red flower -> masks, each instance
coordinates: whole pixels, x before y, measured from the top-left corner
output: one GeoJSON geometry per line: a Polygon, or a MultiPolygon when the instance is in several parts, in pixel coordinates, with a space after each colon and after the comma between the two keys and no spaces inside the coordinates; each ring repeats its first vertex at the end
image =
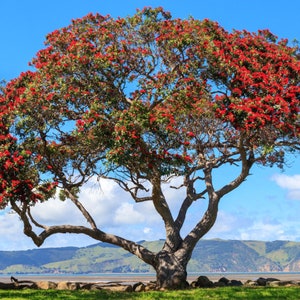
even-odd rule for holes
{"type": "Polygon", "coordinates": [[[190,130],[188,133],[187,131],[187,136],[192,138],[197,136],[192,132],[190,130]]]}

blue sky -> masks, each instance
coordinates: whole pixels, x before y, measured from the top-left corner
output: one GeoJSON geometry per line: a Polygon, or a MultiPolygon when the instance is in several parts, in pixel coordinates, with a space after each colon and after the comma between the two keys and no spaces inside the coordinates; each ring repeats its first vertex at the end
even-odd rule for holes
{"type": "MultiPolygon", "coordinates": [[[[0,79],[8,81],[28,69],[28,63],[43,46],[46,34],[58,28],[69,25],[71,19],[79,18],[90,12],[97,12],[104,15],[109,14],[113,17],[131,15],[139,8],[146,6],[161,6],[172,13],[174,17],[186,18],[190,16],[199,19],[208,18],[218,22],[229,31],[233,29],[244,29],[251,31],[268,28],[279,37],[300,40],[299,20],[300,0],[263,0],[240,1],[236,0],[186,0],[182,1],[158,0],[154,1],[138,0],[134,1],[114,0],[109,1],[99,0],[53,0],[49,1],[33,0],[11,0],[9,1],[0,1],[0,25],[1,31],[0,64],[0,79]]],[[[266,169],[259,167],[254,168],[250,177],[240,188],[224,198],[221,203],[219,216],[216,224],[206,238],[275,240],[282,239],[300,241],[300,161],[299,156],[290,158],[291,167],[282,172],[276,168],[266,169]]],[[[152,207],[147,204],[140,206],[133,205],[129,198],[121,196],[116,186],[103,182],[100,189],[94,185],[88,186],[81,194],[87,206],[93,208],[96,220],[105,230],[137,240],[163,238],[160,220],[154,213],[152,207]]],[[[5,211],[0,214],[0,250],[6,250],[34,248],[34,244],[22,234],[21,224],[15,215],[5,211]]],[[[47,223],[56,222],[61,223],[65,220],[70,223],[78,221],[78,216],[75,211],[70,213],[68,204],[55,200],[36,209],[36,214],[40,220],[47,223]]],[[[83,246],[95,242],[83,236],[60,235],[49,239],[44,246],[83,246]]],[[[190,213],[186,230],[190,228],[201,214],[195,209],[190,213]]],[[[167,193],[173,206],[176,211],[180,195],[171,191],[167,193]]],[[[199,203],[197,209],[203,209],[205,203],[199,203]]],[[[222,177],[230,177],[230,169],[222,177]]]]}

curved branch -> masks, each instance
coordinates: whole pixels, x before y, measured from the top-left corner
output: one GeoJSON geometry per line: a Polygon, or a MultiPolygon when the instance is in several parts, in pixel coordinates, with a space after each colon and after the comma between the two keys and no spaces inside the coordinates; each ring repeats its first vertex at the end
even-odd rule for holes
{"type": "MultiPolygon", "coordinates": [[[[60,233],[67,233],[84,234],[94,239],[99,241],[109,243],[121,247],[125,250],[135,255],[146,263],[151,265],[155,268],[155,253],[147,249],[141,245],[129,240],[122,238],[118,236],[106,233],[97,228],[88,228],[84,226],[65,225],[49,226],[40,225],[40,227],[45,229],[39,234],[35,233],[30,222],[32,218],[28,216],[28,205],[24,203],[22,205],[22,209],[14,202],[10,202],[13,209],[20,217],[23,223],[24,227],[24,234],[31,238],[37,246],[41,246],[48,237],[55,234],[60,233]]],[[[32,223],[36,226],[36,221],[32,223]]]]}
{"type": "Polygon", "coordinates": [[[174,227],[174,220],[171,213],[170,209],[168,205],[161,189],[161,179],[159,175],[157,175],[152,178],[151,182],[153,187],[152,190],[152,198],[154,206],[156,210],[162,218],[167,228],[168,227],[174,227]]]}
{"type": "Polygon", "coordinates": [[[30,207],[27,208],[27,213],[30,220],[35,226],[46,230],[48,227],[48,226],[43,225],[37,222],[33,217],[31,213],[30,207]]]}
{"type": "Polygon", "coordinates": [[[130,194],[132,198],[136,203],[148,201],[152,201],[152,196],[146,196],[142,197],[138,196],[138,192],[141,190],[142,191],[149,192],[149,189],[148,189],[141,183],[137,180],[135,180],[131,175],[131,183],[135,184],[133,185],[135,186],[129,187],[129,184],[122,180],[116,178],[106,177],[108,176],[102,178],[109,178],[116,182],[122,189],[130,194]]]}
{"type": "Polygon", "coordinates": [[[217,191],[215,191],[212,181],[212,168],[208,166],[204,171],[205,178],[205,182],[209,199],[208,207],[203,217],[189,234],[187,235],[182,244],[182,252],[190,256],[197,242],[211,229],[215,222],[217,217],[218,211],[218,207],[220,199],[226,194],[238,187],[245,179],[249,174],[249,172],[255,160],[253,151],[250,151],[247,158],[247,153],[243,145],[243,137],[241,137],[238,146],[241,158],[242,168],[240,174],[232,181],[217,191]]]}
{"type": "Polygon", "coordinates": [[[154,206],[159,215],[161,216],[165,225],[166,235],[166,240],[164,245],[163,250],[170,251],[176,251],[180,245],[182,240],[179,230],[176,228],[174,220],[169,207],[161,189],[161,179],[159,175],[157,175],[152,178],[151,182],[153,187],[152,192],[152,197],[154,206]]]}
{"type": "Polygon", "coordinates": [[[92,217],[82,204],[77,198],[77,197],[72,194],[68,189],[64,190],[67,192],[68,198],[72,201],[82,214],[85,218],[89,224],[90,224],[92,229],[97,229],[97,226],[93,218],[92,217]]]}
{"type": "Polygon", "coordinates": [[[187,235],[183,241],[182,246],[182,254],[185,255],[191,256],[193,250],[197,243],[200,239],[202,237],[211,229],[215,222],[217,217],[218,211],[218,206],[220,198],[218,194],[215,191],[212,182],[212,173],[211,175],[212,169],[208,168],[204,170],[205,182],[209,199],[208,207],[204,215],[191,232],[187,235]]]}
{"type": "Polygon", "coordinates": [[[226,194],[237,188],[246,178],[249,174],[249,172],[251,168],[255,161],[254,155],[253,151],[250,151],[247,159],[247,154],[244,148],[245,147],[240,146],[240,152],[241,156],[242,168],[240,173],[239,176],[228,184],[224,186],[216,192],[220,198],[224,196],[226,194]]]}
{"type": "Polygon", "coordinates": [[[193,202],[201,198],[205,195],[207,191],[206,189],[200,193],[195,193],[194,184],[199,178],[199,177],[192,179],[186,178],[189,176],[186,176],[185,182],[186,183],[182,184],[186,186],[187,193],[186,197],[182,203],[177,217],[175,221],[175,227],[180,231],[184,223],[188,209],[189,209],[193,202]]]}

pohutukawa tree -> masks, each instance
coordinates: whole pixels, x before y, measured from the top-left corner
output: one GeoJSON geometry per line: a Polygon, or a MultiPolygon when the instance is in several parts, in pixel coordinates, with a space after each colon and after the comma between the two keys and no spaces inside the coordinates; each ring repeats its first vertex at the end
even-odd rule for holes
{"type": "Polygon", "coordinates": [[[38,247],[50,236],[59,233],[83,233],[97,240],[120,246],[153,267],[157,274],[157,288],[181,288],[185,286],[187,275],[186,268],[196,243],[211,229],[217,219],[219,201],[245,181],[253,164],[283,167],[287,153],[300,151],[299,135],[300,63],[297,58],[298,51],[266,30],[251,33],[246,31],[227,32],[215,22],[207,20],[174,19],[161,8],[153,9],[147,8],[130,17],[122,18],[89,14],[81,19],[73,20],[70,26],[55,31],[47,36],[45,46],[32,61],[33,71],[24,72],[5,86],[1,95],[0,150],[0,208],[8,206],[17,213],[24,224],[24,232],[38,247]],[[161,251],[154,253],[135,242],[103,231],[83,205],[78,195],[80,188],[94,176],[113,180],[137,202],[151,201],[164,223],[165,243],[161,251]],[[50,201],[56,190],[60,191],[61,198],[71,200],[85,218],[88,225],[61,225],[45,226],[35,219],[30,209],[38,202],[50,201]],[[177,216],[172,213],[161,186],[175,177],[181,177],[182,184],[174,188],[186,190],[177,216]],[[207,201],[207,208],[193,229],[185,237],[180,233],[188,212],[196,200],[207,201]],[[227,169],[230,165],[239,172],[223,186],[216,188],[213,180],[214,172],[223,167],[227,169]]]}

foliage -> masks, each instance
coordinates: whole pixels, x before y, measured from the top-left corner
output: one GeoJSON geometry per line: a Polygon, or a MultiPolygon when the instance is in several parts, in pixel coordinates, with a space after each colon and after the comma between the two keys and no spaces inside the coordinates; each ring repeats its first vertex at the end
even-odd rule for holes
{"type": "MultiPolygon", "coordinates": [[[[256,34],[245,31],[226,32],[216,23],[206,20],[170,20],[168,15],[161,10],[145,10],[130,18],[113,20],[110,16],[90,15],[78,20],[74,20],[70,26],[47,35],[46,48],[40,51],[32,62],[37,71],[24,73],[7,85],[2,102],[2,119],[3,141],[7,146],[2,151],[2,163],[6,172],[17,170],[20,175],[26,171],[22,168],[31,153],[39,172],[50,173],[62,184],[65,177],[79,171],[83,174],[80,184],[90,175],[101,172],[96,162],[110,162],[116,168],[120,166],[134,173],[138,172],[148,178],[150,172],[159,171],[161,175],[184,173],[192,167],[202,166],[202,154],[207,161],[207,155],[218,155],[217,159],[209,161],[216,167],[222,163],[221,159],[234,162],[233,151],[242,134],[245,150],[251,149],[258,153],[257,162],[281,163],[285,139],[290,139],[288,146],[299,137],[299,126],[296,122],[299,110],[299,64],[294,55],[296,49],[288,47],[286,41],[276,42],[276,37],[266,30],[256,34]],[[14,120],[14,129],[22,143],[17,142],[10,129],[14,120]]],[[[29,189],[37,183],[25,172],[28,182],[14,188],[14,192],[21,201],[28,197],[21,187],[33,181],[29,189]]],[[[12,199],[12,192],[6,198],[12,199]]],[[[10,176],[6,181],[14,181],[10,176]]]]}
{"type": "Polygon", "coordinates": [[[165,255],[170,255],[168,263],[180,263],[182,273],[198,240],[211,229],[216,219],[220,199],[236,188],[246,179],[253,164],[284,167],[286,153],[294,153],[299,150],[299,98],[300,94],[298,48],[289,47],[286,40],[279,40],[267,30],[252,33],[245,31],[227,32],[214,21],[189,19],[174,19],[161,8],[146,8],[131,17],[114,19],[110,16],[88,15],[72,22],[69,26],[52,32],[47,36],[45,48],[39,51],[31,63],[34,70],[25,72],[5,86],[1,95],[0,152],[0,202],[2,207],[9,205],[18,213],[24,224],[24,232],[39,246],[48,236],[57,233],[84,233],[98,240],[115,244],[136,255],[157,270],[167,261],[165,255]],[[132,242],[106,233],[97,228],[96,222],[78,199],[79,188],[93,176],[108,178],[117,182],[136,202],[151,201],[165,224],[166,241],[161,252],[156,254],[132,242]],[[50,199],[58,186],[61,200],[70,199],[86,219],[89,226],[45,226],[34,219],[29,208],[37,202],[50,199]],[[182,178],[182,184],[174,188],[185,189],[186,193],[177,216],[173,216],[161,187],[175,177],[182,178]],[[180,235],[188,210],[195,201],[203,198],[208,198],[208,207],[202,218],[185,238],[180,235]],[[215,170],[232,165],[238,167],[239,174],[217,190],[214,185],[213,176],[215,170]],[[38,227],[43,231],[37,234],[32,227],[38,227]]]}

